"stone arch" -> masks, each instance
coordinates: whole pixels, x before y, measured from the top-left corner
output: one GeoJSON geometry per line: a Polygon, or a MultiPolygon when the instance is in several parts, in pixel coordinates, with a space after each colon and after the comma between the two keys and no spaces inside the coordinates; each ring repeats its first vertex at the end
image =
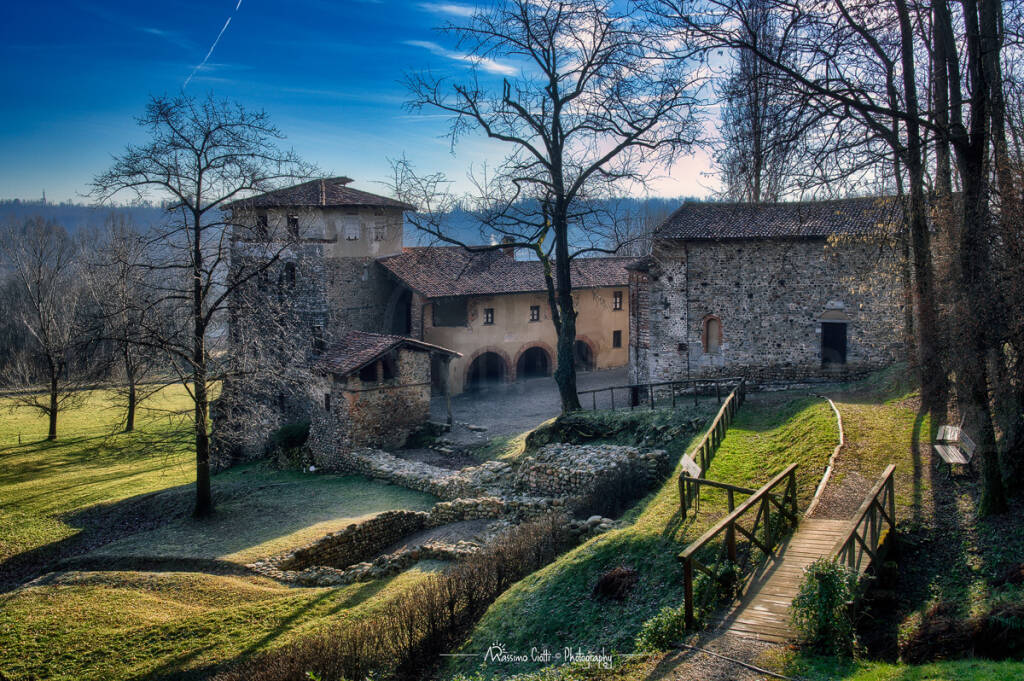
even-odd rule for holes
{"type": "Polygon", "coordinates": [[[577,335],[574,345],[574,361],[577,371],[591,371],[597,368],[597,353],[596,344],[586,336],[581,335],[577,335]]]}
{"type": "Polygon", "coordinates": [[[466,365],[464,384],[467,391],[481,388],[499,383],[507,382],[511,375],[512,365],[507,354],[499,348],[489,346],[478,349],[470,358],[466,365]]]}
{"type": "Polygon", "coordinates": [[[513,365],[516,379],[544,376],[551,376],[555,363],[555,354],[551,347],[545,343],[539,341],[526,344],[517,353],[513,365]],[[538,352],[543,354],[543,368],[540,365],[538,352]]]}
{"type": "Polygon", "coordinates": [[[723,327],[721,319],[717,315],[709,314],[701,320],[701,339],[703,352],[707,354],[716,354],[720,353],[723,340],[723,327]]]}

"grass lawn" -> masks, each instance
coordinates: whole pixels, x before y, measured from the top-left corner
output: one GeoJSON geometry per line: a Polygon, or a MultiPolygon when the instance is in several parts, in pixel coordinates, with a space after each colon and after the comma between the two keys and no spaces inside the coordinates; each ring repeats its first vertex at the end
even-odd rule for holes
{"type": "MultiPolygon", "coordinates": [[[[678,605],[682,600],[682,578],[676,555],[692,539],[720,517],[725,508],[725,495],[705,493],[700,514],[681,521],[675,477],[629,512],[624,519],[626,527],[597,536],[514,586],[491,606],[459,653],[481,654],[495,641],[512,653],[528,653],[534,647],[548,646],[553,653],[567,647],[628,652],[642,624],[666,605],[678,605]],[[623,603],[592,599],[591,592],[599,576],[621,564],[639,570],[639,581],[623,603]]],[[[784,395],[754,396],[741,410],[712,463],[709,478],[758,487],[792,462],[800,463],[800,506],[807,506],[838,436],[829,404],[820,399],[784,395]]],[[[480,666],[478,658],[453,658],[448,674],[481,672],[484,676],[509,674],[537,668],[533,663],[480,666]]],[[[674,454],[679,454],[698,440],[701,434],[670,445],[674,454]]]]}
{"type": "Polygon", "coordinates": [[[218,664],[290,640],[293,636],[371,611],[376,604],[439,566],[429,562],[390,580],[330,589],[294,589],[248,573],[240,564],[293,548],[369,514],[393,508],[426,509],[437,500],[424,494],[354,476],[314,475],[275,470],[261,463],[237,467],[212,478],[218,512],[211,521],[195,522],[190,517],[194,475],[188,425],[166,415],[188,404],[182,389],[166,391],[139,419],[137,433],[115,433],[120,415],[107,391],[92,391],[80,406],[61,415],[57,442],[45,442],[46,420],[31,412],[0,407],[4,416],[0,430],[0,583],[7,583],[0,595],[0,673],[11,679],[45,678],[66,679],[201,678],[218,664]],[[155,558],[161,559],[157,571],[129,571],[155,558]],[[61,560],[73,570],[47,574],[61,560]],[[32,584],[10,590],[14,584],[39,575],[32,584]]]}

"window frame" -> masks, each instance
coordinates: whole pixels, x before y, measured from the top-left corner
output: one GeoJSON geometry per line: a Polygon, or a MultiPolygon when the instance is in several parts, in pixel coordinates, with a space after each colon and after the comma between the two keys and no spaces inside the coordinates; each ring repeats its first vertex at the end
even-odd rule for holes
{"type": "Polygon", "coordinates": [[[613,311],[619,311],[623,310],[623,300],[624,298],[622,290],[614,290],[613,293],[613,311]]]}
{"type": "Polygon", "coordinates": [[[612,335],[612,348],[622,348],[622,330],[613,330],[612,335]]]}
{"type": "Polygon", "coordinates": [[[530,305],[530,313],[529,322],[537,322],[541,321],[540,316],[540,305],[530,305]]]}
{"type": "Polygon", "coordinates": [[[483,325],[495,325],[495,309],[492,307],[488,308],[484,308],[483,321],[483,325]]]}

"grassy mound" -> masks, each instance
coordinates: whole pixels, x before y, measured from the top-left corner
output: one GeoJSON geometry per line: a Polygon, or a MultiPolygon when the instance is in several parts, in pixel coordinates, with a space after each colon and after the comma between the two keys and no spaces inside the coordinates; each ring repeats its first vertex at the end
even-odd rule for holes
{"type": "MultiPolygon", "coordinates": [[[[709,492],[703,498],[700,514],[681,520],[675,475],[659,490],[646,498],[624,516],[625,527],[592,539],[512,587],[492,605],[459,652],[468,655],[481,655],[496,641],[511,653],[530,653],[531,649],[547,647],[554,655],[565,648],[629,652],[643,623],[665,606],[676,606],[683,600],[681,570],[675,557],[687,542],[695,538],[725,512],[725,496],[709,492]],[[592,596],[602,575],[620,566],[637,570],[637,580],[623,601],[592,596]]],[[[800,464],[800,504],[807,506],[838,436],[830,407],[821,399],[777,395],[753,397],[740,411],[713,462],[709,477],[757,488],[793,461],[800,464]]],[[[480,657],[456,657],[447,670],[448,674],[481,672],[484,676],[512,674],[538,668],[541,663],[481,664],[480,657]]],[[[697,442],[699,435],[671,443],[677,454],[697,442]]]]}

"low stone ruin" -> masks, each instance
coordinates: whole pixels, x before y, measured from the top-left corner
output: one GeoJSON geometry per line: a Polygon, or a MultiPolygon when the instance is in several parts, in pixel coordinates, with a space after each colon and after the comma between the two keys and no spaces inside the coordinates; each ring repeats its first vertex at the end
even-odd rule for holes
{"type": "Polygon", "coordinates": [[[664,450],[643,451],[630,446],[550,444],[517,462],[490,461],[456,471],[370,449],[334,452],[315,461],[319,470],[359,474],[435,495],[443,500],[427,511],[387,511],[326,536],[293,552],[249,565],[256,572],[284,582],[305,585],[337,585],[388,577],[424,559],[455,560],[477,551],[512,525],[549,513],[560,513],[569,518],[569,530],[580,540],[615,527],[615,521],[605,516],[645,492],[666,474],[671,463],[664,450]],[[428,529],[457,527],[460,523],[472,525],[470,536],[456,539],[432,536],[428,529]],[[583,514],[590,515],[584,520],[571,517],[583,514]],[[423,541],[409,540],[425,533],[423,541]]]}

